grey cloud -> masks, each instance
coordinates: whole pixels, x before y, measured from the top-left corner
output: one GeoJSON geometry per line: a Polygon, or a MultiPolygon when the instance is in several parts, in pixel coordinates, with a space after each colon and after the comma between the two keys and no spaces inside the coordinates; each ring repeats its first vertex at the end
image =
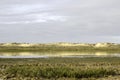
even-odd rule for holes
{"type": "Polygon", "coordinates": [[[26,1],[20,0],[1,0],[0,3],[0,30],[0,37],[1,37],[0,41],[5,42],[11,41],[12,42],[21,42],[19,41],[26,42],[57,42],[61,41],[76,42],[102,42],[106,41],[113,42],[120,42],[120,31],[119,33],[120,27],[120,22],[119,24],[120,18],[120,4],[119,6],[120,1],[118,0],[75,0],[77,1],[69,0],[24,0],[26,1]]]}

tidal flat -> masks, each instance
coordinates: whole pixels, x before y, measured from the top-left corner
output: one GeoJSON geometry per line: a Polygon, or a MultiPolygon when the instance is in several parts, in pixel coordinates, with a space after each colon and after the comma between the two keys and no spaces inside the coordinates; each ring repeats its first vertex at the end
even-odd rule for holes
{"type": "Polygon", "coordinates": [[[53,57],[49,58],[0,58],[0,79],[3,80],[119,80],[120,78],[120,58],[118,57],[93,57],[81,58],[77,58],[71,57],[73,58],[57,57],[53,57]]]}

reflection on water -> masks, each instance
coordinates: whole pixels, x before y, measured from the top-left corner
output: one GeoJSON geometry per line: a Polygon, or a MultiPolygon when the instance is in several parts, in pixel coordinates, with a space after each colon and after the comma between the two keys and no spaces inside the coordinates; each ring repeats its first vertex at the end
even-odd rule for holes
{"type": "Polygon", "coordinates": [[[4,52],[2,53],[1,51],[0,56],[0,58],[41,58],[56,57],[78,57],[82,58],[87,57],[120,57],[120,53],[113,53],[101,52],[89,53],[85,53],[81,52],[83,53],[79,52],[80,53],[76,52],[59,52],[49,53],[35,52],[7,52],[9,53],[4,52]]]}

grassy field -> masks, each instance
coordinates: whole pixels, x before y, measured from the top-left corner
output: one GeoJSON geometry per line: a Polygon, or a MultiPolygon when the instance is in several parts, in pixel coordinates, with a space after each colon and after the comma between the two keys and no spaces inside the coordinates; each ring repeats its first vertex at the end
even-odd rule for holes
{"type": "Polygon", "coordinates": [[[107,48],[101,47],[103,48],[88,47],[82,46],[83,47],[79,46],[68,46],[70,47],[66,46],[68,47],[60,46],[46,46],[32,47],[17,47],[13,46],[15,47],[11,46],[13,47],[9,46],[11,47],[7,46],[9,47],[0,47],[0,52],[29,52],[27,51],[34,52],[58,52],[67,51],[72,52],[70,51],[77,52],[100,52],[98,51],[103,52],[109,52],[109,53],[113,52],[111,53],[116,52],[120,52],[120,48],[118,47],[105,47],[107,48]]]}
{"type": "MultiPolygon", "coordinates": [[[[82,52],[81,51],[87,52],[91,51],[90,52],[102,51],[100,52],[104,51],[103,52],[105,51],[106,52],[120,52],[120,44],[117,44],[107,43],[105,47],[96,47],[97,44],[85,44],[86,46],[81,45],[72,43],[70,44],[68,45],[70,46],[66,46],[66,42],[64,45],[59,44],[61,43],[57,44],[30,44],[18,43],[14,43],[8,44],[6,43],[2,44],[1,42],[0,47],[0,52],[18,52],[22,51],[20,52],[27,51],[31,51],[35,52],[35,51],[39,52],[37,51],[42,52],[46,52],[61,51],[75,51],[80,52],[78,51],[82,52]],[[21,45],[23,45],[25,46],[19,46],[21,45]],[[28,45],[29,46],[26,46],[24,45],[28,45]]],[[[101,44],[102,46],[102,43],[101,44]]]]}
{"type": "Polygon", "coordinates": [[[97,58],[93,57],[95,58],[48,58],[30,59],[0,59],[0,79],[7,80],[119,80],[120,76],[120,58],[116,57],[107,58],[97,58]]]}

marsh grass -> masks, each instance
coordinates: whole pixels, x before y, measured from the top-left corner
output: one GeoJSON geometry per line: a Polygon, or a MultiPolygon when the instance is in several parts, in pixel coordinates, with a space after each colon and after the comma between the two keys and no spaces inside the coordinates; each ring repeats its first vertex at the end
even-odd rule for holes
{"type": "Polygon", "coordinates": [[[120,58],[114,57],[112,58],[50,58],[32,59],[0,59],[0,69],[1,77],[5,79],[11,79],[11,80],[15,78],[15,80],[24,80],[26,78],[30,80],[42,80],[49,79],[53,80],[62,78],[69,79],[74,79],[93,78],[102,78],[110,76],[115,76],[119,75],[120,77],[120,58]]]}
{"type": "Polygon", "coordinates": [[[5,73],[7,76],[7,78],[14,77],[31,77],[31,78],[33,77],[42,78],[40,77],[45,78],[62,78],[60,77],[69,78],[84,78],[95,77],[95,78],[108,76],[109,75],[117,75],[117,74],[116,70],[112,69],[96,68],[93,69],[89,68],[84,69],[78,68],[61,67],[55,67],[49,68],[51,67],[47,68],[49,67],[43,67],[35,66],[37,67],[31,66],[33,67],[29,66],[19,66],[21,67],[17,66],[13,66],[15,67],[11,67],[6,70],[5,73]]]}
{"type": "Polygon", "coordinates": [[[36,46],[23,47],[17,46],[12,45],[14,46],[1,46],[0,44],[0,52],[16,52],[27,51],[31,51],[35,52],[33,51],[40,52],[49,52],[64,51],[70,51],[85,52],[90,52],[88,51],[93,52],[99,51],[103,52],[101,51],[106,52],[120,52],[120,46],[115,45],[117,46],[105,47],[99,47],[99,48],[92,46],[64,46],[50,45],[44,45],[40,44],[42,45],[36,46]]]}

